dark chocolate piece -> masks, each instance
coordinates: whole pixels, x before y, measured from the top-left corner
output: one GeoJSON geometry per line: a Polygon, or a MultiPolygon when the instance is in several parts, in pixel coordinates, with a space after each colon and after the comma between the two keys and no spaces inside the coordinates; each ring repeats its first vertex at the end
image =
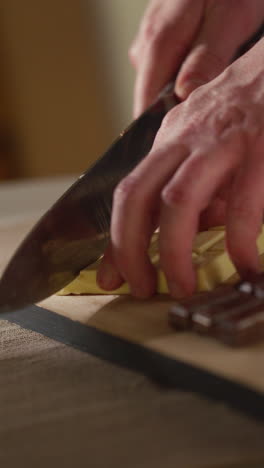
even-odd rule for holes
{"type": "Polygon", "coordinates": [[[252,308],[260,304],[260,300],[250,295],[237,292],[237,296],[231,297],[227,297],[225,301],[220,302],[212,304],[208,307],[203,310],[200,310],[193,314],[192,319],[192,328],[199,333],[208,334],[214,335],[216,326],[220,321],[228,318],[250,308],[252,308]]]}
{"type": "Polygon", "coordinates": [[[222,341],[232,346],[244,346],[256,343],[264,338],[264,301],[253,307],[249,303],[247,308],[237,313],[234,313],[217,323],[215,328],[216,336],[222,341]]]}
{"type": "Polygon", "coordinates": [[[169,314],[170,323],[179,330],[193,329],[195,331],[217,338],[223,342],[233,346],[242,346],[254,343],[264,338],[264,273],[250,277],[248,281],[242,281],[236,285],[221,285],[214,290],[209,292],[204,292],[181,300],[170,309],[169,314]]]}
{"type": "Polygon", "coordinates": [[[258,275],[256,275],[256,276],[252,282],[253,288],[253,294],[257,297],[261,299],[264,299],[264,274],[262,273],[258,275]]]}
{"type": "Polygon", "coordinates": [[[241,281],[237,286],[237,287],[240,291],[247,292],[261,299],[264,299],[264,273],[259,273],[261,274],[256,274],[251,276],[250,279],[245,281],[241,281]]]}
{"type": "Polygon", "coordinates": [[[236,286],[239,291],[244,293],[253,295],[254,291],[254,290],[252,282],[248,281],[242,281],[240,282],[239,282],[237,286],[236,286]]]}
{"type": "Polygon", "coordinates": [[[203,292],[199,294],[179,300],[175,305],[173,305],[169,311],[169,320],[171,324],[175,327],[179,329],[184,330],[191,328],[193,324],[192,319],[193,315],[199,312],[205,311],[211,307],[220,304],[236,299],[241,296],[241,293],[235,289],[232,285],[221,285],[214,290],[209,292],[203,292]]]}
{"type": "Polygon", "coordinates": [[[193,296],[183,299],[172,306],[169,310],[169,320],[170,324],[180,330],[185,330],[190,328],[193,310],[200,304],[200,307],[204,303],[203,294],[193,296]]]}

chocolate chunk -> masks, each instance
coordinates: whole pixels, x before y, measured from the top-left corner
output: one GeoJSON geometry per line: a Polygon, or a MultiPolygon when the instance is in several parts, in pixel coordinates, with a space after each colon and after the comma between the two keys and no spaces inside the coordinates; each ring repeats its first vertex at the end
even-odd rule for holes
{"type": "Polygon", "coordinates": [[[231,285],[222,285],[210,292],[204,292],[181,300],[170,309],[169,314],[169,319],[171,324],[180,330],[192,329],[197,332],[209,335],[217,338],[223,342],[233,346],[242,346],[254,343],[264,338],[264,274],[259,274],[247,281],[242,281],[235,286],[231,285]]]}
{"type": "Polygon", "coordinates": [[[257,275],[256,276],[252,282],[253,288],[253,294],[257,297],[263,299],[264,297],[264,273],[257,275]]]}
{"type": "Polygon", "coordinates": [[[237,295],[232,297],[226,297],[226,300],[216,302],[212,304],[203,310],[199,310],[192,315],[192,328],[200,333],[214,335],[216,325],[222,320],[227,319],[232,316],[244,310],[254,306],[259,305],[260,301],[256,298],[247,294],[239,293],[237,290],[237,295]]]}
{"type": "Polygon", "coordinates": [[[238,290],[242,292],[246,292],[255,296],[261,299],[264,298],[264,273],[253,275],[252,275],[249,280],[245,281],[241,281],[237,286],[238,290]]]}
{"type": "Polygon", "coordinates": [[[248,294],[252,294],[253,296],[254,290],[252,282],[248,281],[242,281],[236,286],[239,291],[248,294]]]}
{"type": "Polygon", "coordinates": [[[193,310],[196,310],[196,307],[200,305],[201,307],[204,302],[203,297],[205,293],[200,293],[200,294],[183,299],[172,306],[169,311],[169,320],[170,324],[179,329],[183,330],[187,329],[191,327],[191,321],[193,310]]]}
{"type": "Polygon", "coordinates": [[[264,338],[264,302],[260,303],[257,305],[253,306],[248,302],[248,307],[244,307],[244,309],[232,314],[224,319],[220,320],[216,325],[215,330],[216,336],[222,341],[232,346],[242,346],[254,344],[264,338]]]}
{"type": "Polygon", "coordinates": [[[206,312],[206,310],[210,309],[220,304],[234,300],[238,298],[242,295],[244,298],[244,295],[238,291],[231,285],[221,285],[214,290],[209,292],[203,292],[190,297],[185,298],[177,302],[169,311],[169,320],[172,325],[177,328],[184,330],[192,327],[193,323],[192,319],[194,314],[196,314],[199,312],[206,312]]]}

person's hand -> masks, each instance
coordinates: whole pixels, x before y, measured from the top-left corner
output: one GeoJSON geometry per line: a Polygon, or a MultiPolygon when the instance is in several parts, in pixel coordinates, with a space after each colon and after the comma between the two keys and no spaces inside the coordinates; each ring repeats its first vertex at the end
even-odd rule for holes
{"type": "Polygon", "coordinates": [[[174,296],[192,293],[195,287],[195,272],[193,268],[191,255],[193,241],[201,223],[205,228],[212,224],[226,224],[228,250],[240,274],[259,271],[259,261],[256,246],[256,240],[262,224],[264,199],[264,38],[245,55],[231,65],[219,76],[209,83],[197,89],[183,102],[169,112],[163,122],[150,153],[118,186],[114,195],[111,232],[111,244],[98,272],[98,284],[106,289],[115,289],[125,280],[129,283],[132,294],[137,297],[148,297],[156,291],[156,273],[147,255],[150,238],[156,226],[160,224],[160,252],[161,266],[166,276],[170,292],[174,296]]]}
{"type": "Polygon", "coordinates": [[[195,88],[213,79],[226,68],[231,61],[239,47],[254,34],[263,21],[264,9],[264,0],[152,0],[149,5],[144,16],[136,38],[130,50],[130,59],[136,70],[136,81],[134,99],[134,116],[137,117],[156,97],[165,84],[179,71],[175,87],[176,94],[184,100],[195,88]]]}

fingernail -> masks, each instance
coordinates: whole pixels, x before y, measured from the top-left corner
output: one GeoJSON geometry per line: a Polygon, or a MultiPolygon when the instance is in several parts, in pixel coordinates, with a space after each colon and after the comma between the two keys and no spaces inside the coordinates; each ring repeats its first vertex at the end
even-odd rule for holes
{"type": "Polygon", "coordinates": [[[107,290],[111,290],[116,289],[121,286],[124,282],[123,278],[113,266],[112,264],[105,262],[100,265],[98,270],[97,273],[97,282],[99,286],[103,289],[107,290]]]}

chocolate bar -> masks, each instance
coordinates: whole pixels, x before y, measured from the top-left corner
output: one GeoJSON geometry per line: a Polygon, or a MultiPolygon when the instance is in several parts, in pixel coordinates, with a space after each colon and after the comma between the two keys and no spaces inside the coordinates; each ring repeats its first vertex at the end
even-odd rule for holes
{"type": "Polygon", "coordinates": [[[264,273],[260,273],[262,274],[254,275],[251,279],[250,277],[250,281],[243,281],[238,285],[238,289],[241,290],[250,289],[251,287],[251,294],[252,294],[256,297],[261,298],[259,299],[264,299],[264,273]]]}
{"type": "Polygon", "coordinates": [[[192,328],[196,331],[200,333],[206,334],[215,335],[218,324],[225,320],[227,321],[233,317],[246,310],[246,311],[250,310],[255,307],[260,305],[260,300],[248,294],[240,294],[238,292],[237,296],[230,299],[229,297],[228,297],[220,303],[216,303],[212,304],[204,310],[200,310],[193,314],[192,319],[192,328]]]}
{"type": "Polygon", "coordinates": [[[178,302],[170,308],[169,313],[169,322],[175,327],[180,330],[185,330],[190,328],[191,326],[192,315],[196,308],[206,306],[208,299],[208,294],[204,293],[201,293],[194,296],[189,297],[178,302]]]}
{"type": "Polygon", "coordinates": [[[236,300],[242,295],[245,295],[230,285],[221,285],[214,290],[209,292],[204,292],[178,301],[169,311],[169,322],[175,327],[181,330],[185,330],[191,328],[193,324],[193,315],[199,313],[206,313],[207,310],[213,310],[214,307],[226,302],[236,300]]]}
{"type": "Polygon", "coordinates": [[[228,317],[219,321],[215,327],[215,334],[220,340],[232,346],[244,346],[256,343],[264,338],[264,302],[253,307],[248,302],[248,307],[245,307],[244,310],[233,313],[228,317]]]}
{"type": "Polygon", "coordinates": [[[264,273],[252,277],[249,281],[242,281],[235,285],[224,285],[220,286],[213,291],[201,293],[181,300],[170,309],[169,314],[169,320],[171,324],[179,330],[192,330],[218,339],[225,343],[234,346],[241,346],[254,343],[264,338],[264,273]]]}

